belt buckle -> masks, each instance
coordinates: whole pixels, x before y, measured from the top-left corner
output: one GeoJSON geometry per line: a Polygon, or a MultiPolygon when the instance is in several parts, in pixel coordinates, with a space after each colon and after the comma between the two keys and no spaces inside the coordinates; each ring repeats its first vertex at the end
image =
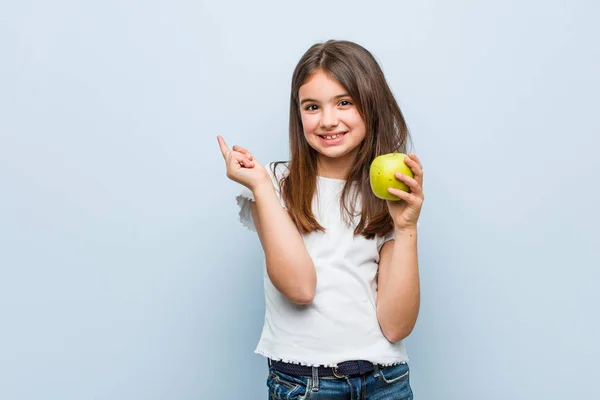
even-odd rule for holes
{"type": "Polygon", "coordinates": [[[345,378],[345,376],[343,375],[338,375],[338,366],[334,366],[332,370],[335,377],[340,378],[345,378]]]}

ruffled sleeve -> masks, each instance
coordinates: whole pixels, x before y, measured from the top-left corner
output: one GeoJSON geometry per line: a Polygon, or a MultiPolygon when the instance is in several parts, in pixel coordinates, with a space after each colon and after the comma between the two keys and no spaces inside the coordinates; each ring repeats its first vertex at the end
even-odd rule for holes
{"type": "Polygon", "coordinates": [[[239,217],[240,223],[248,229],[252,231],[256,231],[256,228],[252,218],[250,203],[251,201],[255,201],[253,193],[249,189],[242,185],[242,189],[236,197],[236,199],[239,209],[239,217]]]}
{"type": "MultiPolygon", "coordinates": [[[[254,194],[245,186],[241,185],[241,189],[236,198],[237,204],[239,208],[239,219],[241,224],[251,231],[256,231],[256,227],[253,220],[250,206],[251,202],[255,201],[254,194]]],[[[281,197],[279,181],[283,178],[287,170],[287,163],[278,164],[275,173],[273,169],[275,163],[269,163],[266,167],[273,182],[276,194],[283,208],[286,208],[285,203],[281,197]]]]}

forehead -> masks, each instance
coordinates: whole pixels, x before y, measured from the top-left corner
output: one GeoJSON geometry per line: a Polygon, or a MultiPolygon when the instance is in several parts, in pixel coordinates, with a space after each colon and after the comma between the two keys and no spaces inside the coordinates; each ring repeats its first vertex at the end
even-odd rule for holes
{"type": "Polygon", "coordinates": [[[320,70],[318,70],[310,76],[308,80],[299,88],[299,96],[301,99],[305,97],[326,97],[335,96],[347,92],[347,90],[336,80],[328,74],[320,70]]]}

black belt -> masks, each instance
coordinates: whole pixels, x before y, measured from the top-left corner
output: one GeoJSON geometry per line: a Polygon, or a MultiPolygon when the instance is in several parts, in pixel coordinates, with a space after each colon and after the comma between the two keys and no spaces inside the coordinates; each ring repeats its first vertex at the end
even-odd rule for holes
{"type": "MultiPolygon", "coordinates": [[[[335,367],[330,367],[318,366],[318,376],[323,377],[330,377],[334,376],[340,378],[347,376],[360,375],[371,372],[375,369],[375,364],[364,360],[358,360],[354,361],[348,361],[340,363],[335,367]]],[[[269,363],[273,369],[289,375],[302,376],[312,376],[313,372],[312,367],[279,361],[269,360],[269,363]]]]}

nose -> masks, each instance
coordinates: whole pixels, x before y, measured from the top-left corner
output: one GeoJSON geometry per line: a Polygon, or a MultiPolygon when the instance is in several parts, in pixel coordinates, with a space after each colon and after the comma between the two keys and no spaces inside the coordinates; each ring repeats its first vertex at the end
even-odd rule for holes
{"type": "Polygon", "coordinates": [[[329,107],[324,107],[321,116],[320,125],[322,129],[327,130],[331,130],[337,126],[339,122],[337,117],[336,110],[329,107]]]}

